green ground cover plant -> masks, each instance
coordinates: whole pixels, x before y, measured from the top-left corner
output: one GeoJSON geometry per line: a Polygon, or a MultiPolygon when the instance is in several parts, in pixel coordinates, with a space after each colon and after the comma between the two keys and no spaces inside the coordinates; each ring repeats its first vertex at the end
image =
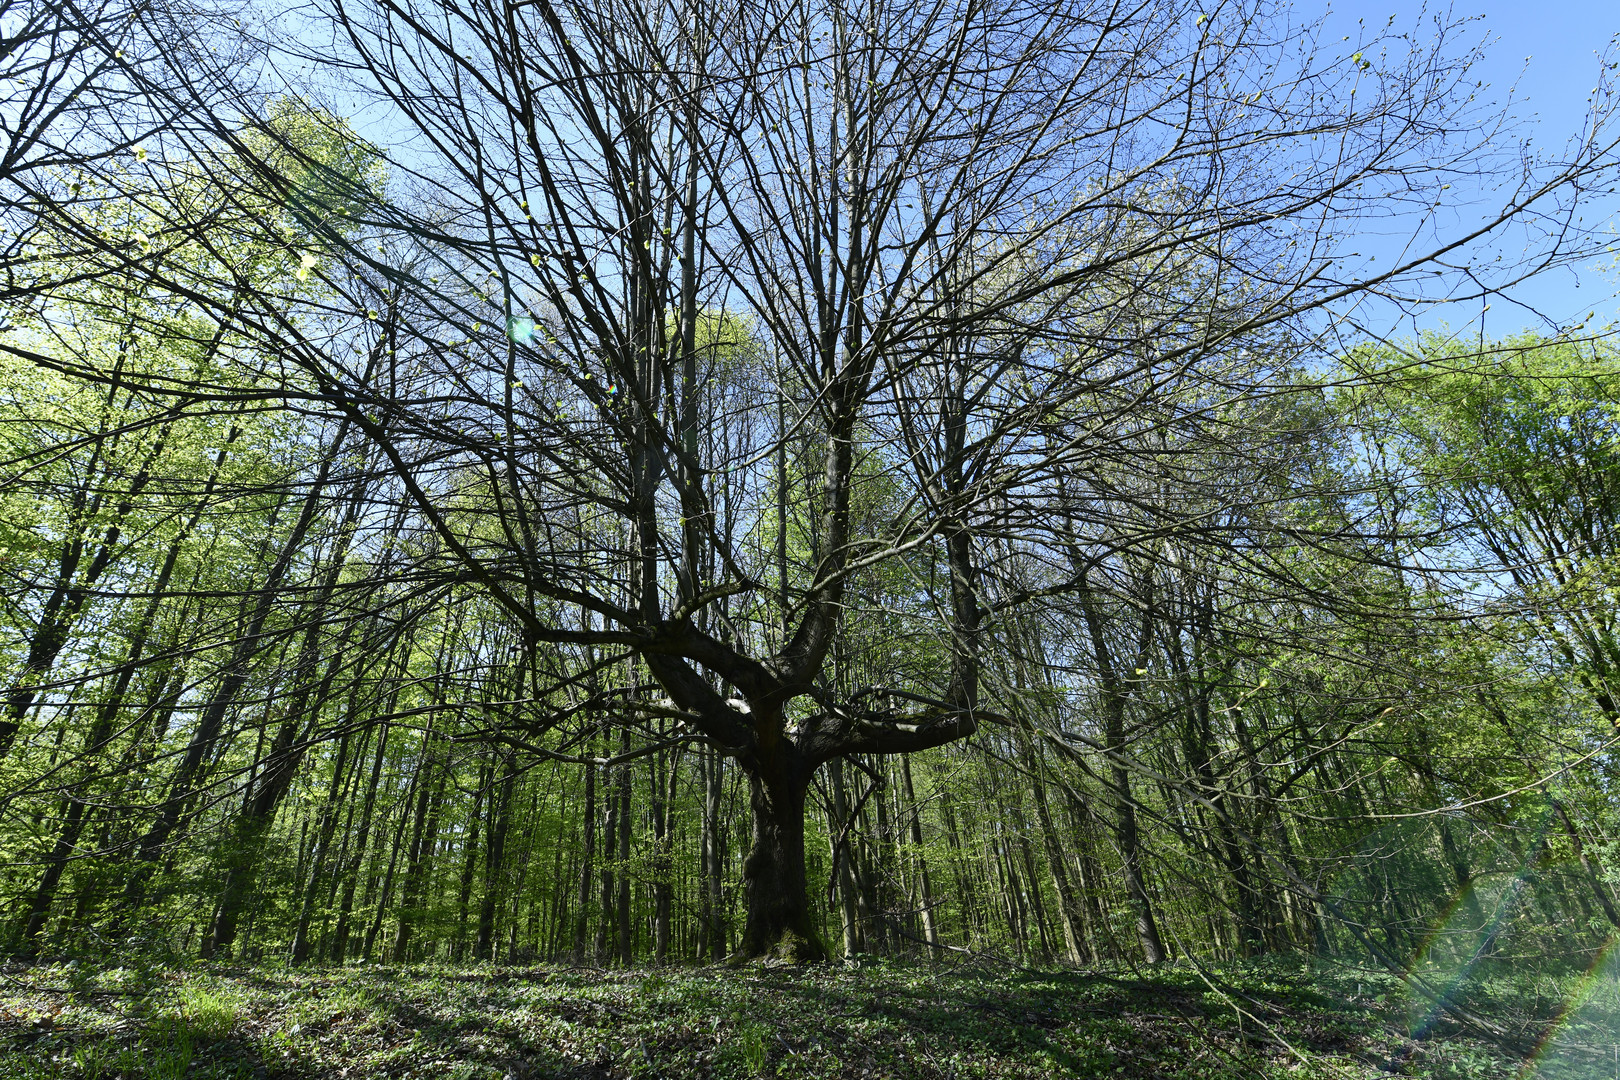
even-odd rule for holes
{"type": "Polygon", "coordinates": [[[559,967],[352,966],[305,971],[214,965],[111,966],[85,961],[9,966],[0,989],[0,1076],[20,1078],[274,1080],[313,1077],[487,1080],[538,1078],[900,1078],[1081,1076],[1146,1078],[1414,1076],[1445,1080],[1479,1077],[1607,1077],[1606,1044],[1620,1019],[1613,971],[1495,971],[1454,990],[1510,1033],[1518,1052],[1478,1037],[1444,1017],[1412,1024],[1423,1013],[1399,979],[1353,965],[1290,959],[1199,970],[1179,965],[1138,972],[1035,971],[1001,965],[705,968],[618,970],[559,967]]]}

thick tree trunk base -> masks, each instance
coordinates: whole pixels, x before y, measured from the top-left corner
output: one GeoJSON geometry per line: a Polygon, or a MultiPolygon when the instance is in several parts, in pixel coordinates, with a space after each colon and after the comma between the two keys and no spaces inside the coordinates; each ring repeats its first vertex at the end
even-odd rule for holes
{"type": "Polygon", "coordinates": [[[734,966],[759,961],[773,965],[826,963],[831,955],[810,913],[805,867],[804,838],[804,810],[807,778],[793,762],[762,776],[758,771],[751,776],[751,804],[754,830],[753,845],[743,867],[747,920],[739,946],[728,962],[734,966]]]}
{"type": "Polygon", "coordinates": [[[729,967],[742,967],[757,963],[766,966],[797,966],[829,963],[832,957],[824,941],[813,931],[807,934],[787,928],[772,942],[761,941],[752,943],[746,942],[726,961],[729,967]]]}

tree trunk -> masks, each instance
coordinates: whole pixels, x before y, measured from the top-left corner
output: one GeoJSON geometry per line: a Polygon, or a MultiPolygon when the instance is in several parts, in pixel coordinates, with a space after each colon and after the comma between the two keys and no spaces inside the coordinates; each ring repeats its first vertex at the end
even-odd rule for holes
{"type": "Polygon", "coordinates": [[[501,766],[507,773],[500,786],[498,798],[491,800],[488,850],[485,861],[485,888],[481,906],[475,953],[476,960],[493,961],[497,909],[504,882],[506,838],[510,822],[511,803],[517,775],[508,762],[503,762],[501,766]]]}
{"type": "MultiPolygon", "coordinates": [[[[1104,716],[1106,747],[1111,759],[1109,794],[1114,805],[1114,828],[1128,896],[1135,910],[1137,935],[1147,963],[1156,965],[1166,959],[1151,898],[1142,875],[1139,835],[1128,769],[1123,762],[1130,749],[1125,736],[1125,711],[1133,682],[1123,681],[1106,636],[1103,617],[1089,586],[1083,586],[1078,596],[1092,643],[1099,678],[1104,716]]],[[[1142,670],[1152,638],[1150,619],[1144,615],[1140,622],[1135,670],[1142,670]]]]}
{"type": "MultiPolygon", "coordinates": [[[[152,594],[130,639],[125,661],[115,675],[110,693],[98,709],[96,718],[84,739],[82,757],[92,763],[111,736],[125,697],[143,659],[148,639],[168,592],[173,573],[186,540],[199,523],[207,501],[212,495],[217,477],[229,447],[241,430],[233,426],[223,447],[215,455],[212,471],[191,518],[169,545],[165,560],[151,589],[152,594]]],[[[71,795],[67,817],[25,918],[24,947],[29,950],[42,931],[62,875],[78,844],[85,819],[86,795],[71,795]]],[[[91,765],[82,786],[88,787],[95,768],[91,765]]],[[[0,732],[0,742],[6,741],[0,732]]]]}
{"type": "MultiPolygon", "coordinates": [[[[895,838],[889,819],[886,795],[887,769],[880,774],[884,780],[873,779],[874,788],[873,795],[866,802],[875,821],[869,832],[865,830],[866,820],[861,821],[870,845],[870,853],[866,861],[868,878],[870,940],[876,938],[873,951],[885,955],[892,954],[895,948],[892,919],[897,906],[893,896],[894,884],[898,879],[895,861],[895,838]]],[[[862,814],[867,812],[863,805],[862,814]]]]}
{"type": "Polygon", "coordinates": [[[200,949],[205,960],[216,954],[229,955],[237,932],[237,925],[255,891],[266,850],[266,841],[280,806],[290,788],[310,742],[307,736],[326,701],[342,655],[342,644],[311,704],[307,693],[298,692],[268,754],[264,755],[264,770],[232,829],[229,869],[222,890],[219,910],[210,931],[204,938],[200,949]]]}
{"type": "Polygon", "coordinates": [[[425,891],[426,865],[431,860],[445,775],[443,770],[435,770],[431,750],[432,733],[430,727],[423,740],[421,769],[425,776],[420,785],[415,809],[411,843],[401,889],[401,900],[393,952],[394,963],[403,963],[409,959],[411,939],[416,925],[423,915],[421,908],[425,891]],[[435,771],[439,773],[433,785],[428,784],[425,774],[435,771]]]}
{"type": "Polygon", "coordinates": [[[991,835],[986,870],[990,886],[1000,893],[1009,931],[1019,964],[1025,963],[1027,939],[1027,926],[1024,906],[1021,896],[1020,883],[1013,860],[1010,842],[1003,827],[998,823],[991,835]]]}
{"type": "Polygon", "coordinates": [[[467,942],[467,926],[472,885],[474,881],[477,864],[483,802],[487,791],[492,784],[493,770],[487,765],[481,770],[479,787],[476,792],[472,809],[468,816],[467,832],[463,844],[463,864],[459,882],[457,905],[457,929],[453,955],[454,960],[458,962],[465,958],[467,942]]]}
{"type": "MultiPolygon", "coordinates": [[[[1569,839],[1589,885],[1605,916],[1612,926],[1620,930],[1620,915],[1604,886],[1600,874],[1590,858],[1580,835],[1562,802],[1549,796],[1549,802],[1560,820],[1569,839]]],[[[1445,824],[1442,817],[1441,822],[1443,829],[1445,824]]]]}
{"type": "Polygon", "coordinates": [[[910,836],[918,878],[919,894],[918,908],[920,912],[924,937],[931,950],[937,953],[941,947],[934,907],[935,902],[931,878],[923,847],[923,840],[920,823],[921,811],[916,799],[909,762],[909,756],[901,755],[899,764],[909,823],[910,836]]]}
{"type": "Polygon", "coordinates": [[[942,819],[945,825],[951,856],[949,860],[961,909],[963,942],[971,947],[974,940],[974,931],[978,921],[977,893],[972,876],[964,865],[964,846],[949,788],[941,792],[940,803],[942,819]]]}
{"type": "Polygon", "coordinates": [[[596,823],[596,765],[585,765],[584,800],[582,812],[582,847],[573,943],[573,958],[576,963],[584,963],[589,937],[589,916],[591,905],[591,891],[595,873],[594,858],[596,823]]]}
{"type": "Polygon", "coordinates": [[[599,895],[597,901],[600,914],[594,941],[594,954],[599,962],[608,960],[616,921],[614,906],[614,879],[619,821],[619,801],[612,785],[612,775],[605,767],[602,780],[603,790],[602,857],[599,872],[599,895]]]}
{"type": "Polygon", "coordinates": [[[725,853],[723,832],[725,825],[721,812],[724,760],[717,750],[703,750],[704,791],[703,844],[703,879],[701,892],[703,944],[700,954],[704,959],[723,960],[729,947],[724,904],[723,882],[725,853]]]}
{"type": "MultiPolygon", "coordinates": [[[[372,956],[374,946],[392,899],[397,868],[402,849],[405,830],[411,819],[409,808],[411,799],[415,793],[415,787],[407,789],[397,825],[389,849],[388,865],[382,880],[371,921],[364,937],[361,955],[369,962],[372,956]]],[[[426,778],[418,772],[416,783],[424,783],[426,778]]]]}
{"type": "Polygon", "coordinates": [[[331,452],[323,460],[303,502],[298,520],[282,542],[277,557],[252,595],[250,618],[234,645],[230,659],[220,673],[220,681],[199,719],[190,742],[169,779],[169,790],[154,821],[137,846],[137,864],[125,888],[125,907],[136,911],[143,902],[146,885],[167,841],[180,823],[184,811],[198,787],[199,775],[222,732],[223,724],[249,680],[251,662],[266,648],[260,633],[280,596],[287,574],[305,545],[306,537],[315,522],[339,447],[343,446],[349,426],[345,420],[334,435],[331,452]]]}
{"type": "Polygon", "coordinates": [[[668,963],[671,939],[671,920],[674,896],[673,871],[671,849],[672,811],[678,755],[660,753],[655,757],[650,771],[653,779],[652,821],[653,835],[653,851],[652,868],[654,900],[653,935],[654,962],[661,966],[668,963]]]}
{"type": "Polygon", "coordinates": [[[1068,958],[1071,963],[1082,964],[1091,958],[1090,943],[1086,936],[1083,914],[1071,883],[1059,836],[1052,818],[1045,785],[1040,776],[1041,763],[1036,762],[1032,777],[1032,791],[1043,848],[1058,904],[1058,913],[1068,958]]]}
{"type": "Polygon", "coordinates": [[[841,918],[842,941],[845,958],[852,957],[864,951],[860,922],[857,907],[857,888],[851,862],[853,855],[848,803],[845,787],[842,760],[835,760],[828,765],[832,804],[832,817],[830,831],[831,855],[836,869],[835,880],[841,918]]]}
{"type": "Polygon", "coordinates": [[[818,963],[829,958],[810,911],[805,865],[804,826],[805,795],[811,772],[783,745],[763,747],[748,769],[753,827],[752,847],[743,865],[746,922],[736,959],[766,958],[791,963],[818,963]]]}
{"type": "Polygon", "coordinates": [[[331,957],[333,962],[341,964],[345,959],[348,949],[355,891],[364,866],[390,729],[386,721],[380,729],[374,758],[361,814],[361,822],[354,844],[354,852],[340,876],[345,880],[333,937],[331,957]]]}
{"type": "MultiPolygon", "coordinates": [[[[316,844],[304,883],[292,948],[291,963],[295,966],[307,961],[310,951],[309,933],[319,891],[342,806],[344,792],[348,785],[349,774],[345,772],[351,738],[351,733],[345,733],[340,741],[327,796],[318,813],[316,844]]],[[[368,732],[363,735],[356,759],[364,757],[368,732]]]]}
{"type": "Polygon", "coordinates": [[[1024,822],[1019,821],[1018,843],[1023,864],[1024,878],[1028,890],[1029,902],[1039,937],[1043,960],[1050,961],[1055,952],[1049,926],[1048,916],[1035,867],[1034,855],[1024,822]]]}
{"type": "MultiPolygon", "coordinates": [[[[629,764],[619,765],[617,785],[618,819],[618,864],[615,914],[618,961],[626,968],[633,963],[633,946],[631,920],[631,884],[629,871],[632,839],[631,822],[631,777],[629,764]]],[[[621,730],[620,754],[627,754],[631,746],[629,729],[621,730]]]]}
{"type": "Polygon", "coordinates": [[[1112,772],[1116,819],[1115,827],[1122,858],[1126,889],[1135,910],[1137,935],[1147,964],[1158,964],[1165,961],[1166,955],[1160,936],[1153,905],[1142,874],[1138,831],[1128,774],[1123,767],[1114,766],[1112,772]]]}

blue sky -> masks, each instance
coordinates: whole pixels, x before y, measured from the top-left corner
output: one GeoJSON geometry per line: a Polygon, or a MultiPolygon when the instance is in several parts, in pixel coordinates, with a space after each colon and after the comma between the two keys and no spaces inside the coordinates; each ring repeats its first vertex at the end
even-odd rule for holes
{"type": "MultiPolygon", "coordinates": [[[[1556,150],[1583,125],[1604,56],[1620,30],[1620,0],[1443,0],[1426,6],[1421,0],[1346,0],[1333,4],[1299,0],[1289,17],[1295,25],[1325,19],[1320,41],[1323,52],[1352,51],[1363,27],[1374,36],[1393,18],[1393,32],[1411,32],[1420,44],[1431,39],[1434,20],[1463,24],[1447,50],[1455,56],[1477,42],[1489,42],[1475,76],[1489,85],[1481,100],[1507,104],[1518,123],[1516,135],[1547,151],[1556,150]]],[[[1544,331],[1585,321],[1588,311],[1597,313],[1589,328],[1620,322],[1620,263],[1613,254],[1574,269],[1555,270],[1516,287],[1509,295],[1491,297],[1484,312],[1481,302],[1428,308],[1413,318],[1403,318],[1391,307],[1368,303],[1357,314],[1366,333],[1403,335],[1442,325],[1476,334],[1482,318],[1487,337],[1502,337],[1527,329],[1544,331]]],[[[1353,246],[1380,256],[1368,269],[1387,267],[1412,231],[1397,220],[1361,235],[1353,246]]],[[[1483,214],[1500,205],[1500,195],[1459,182],[1452,186],[1456,204],[1450,224],[1454,233],[1467,225],[1471,215],[1483,214]]],[[[1588,204],[1586,222],[1620,235],[1620,195],[1588,204]]],[[[1470,261],[1489,265],[1499,251],[1511,258],[1522,246],[1510,232],[1496,247],[1473,252],[1470,261]]],[[[386,133],[367,129],[367,110],[356,108],[355,121],[371,136],[387,144],[386,133]]]]}
{"type": "MultiPolygon", "coordinates": [[[[1331,6],[1300,3],[1295,9],[1295,19],[1307,20],[1328,11],[1328,29],[1354,36],[1360,19],[1368,27],[1382,27],[1392,15],[1398,30],[1449,12],[1454,20],[1470,19],[1462,32],[1466,43],[1489,40],[1484,61],[1476,70],[1489,87],[1482,100],[1508,103],[1520,125],[1517,133],[1544,150],[1557,150],[1584,123],[1604,55],[1620,29],[1620,0],[1471,0],[1461,3],[1424,6],[1409,0],[1353,0],[1331,6]]],[[[1589,311],[1597,311],[1596,326],[1620,321],[1620,304],[1615,300],[1620,281],[1612,255],[1574,271],[1554,271],[1516,288],[1509,296],[1493,298],[1484,316],[1486,336],[1503,336],[1525,329],[1548,329],[1538,312],[1563,326],[1582,321],[1589,311]]],[[[1477,303],[1433,312],[1417,320],[1421,329],[1444,322],[1453,327],[1476,326],[1483,313],[1477,303]]],[[[1586,220],[1612,231],[1620,228],[1620,197],[1611,196],[1589,205],[1586,220]]],[[[1495,203],[1486,189],[1470,192],[1460,185],[1455,192],[1461,202],[1477,200],[1481,210],[1495,203]]]]}

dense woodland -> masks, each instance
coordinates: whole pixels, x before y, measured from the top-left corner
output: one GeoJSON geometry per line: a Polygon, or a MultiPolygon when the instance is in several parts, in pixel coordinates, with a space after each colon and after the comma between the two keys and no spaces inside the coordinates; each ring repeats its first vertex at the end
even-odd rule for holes
{"type": "Polygon", "coordinates": [[[129,942],[188,955],[310,963],[557,960],[604,965],[989,953],[1028,964],[1113,965],[1301,951],[1455,970],[1494,954],[1589,955],[1620,931],[1620,627],[1620,350],[1584,325],[1491,341],[1473,329],[1372,336],[1376,313],[1488,297],[1529,269],[1588,259],[1602,242],[1576,225],[1581,192],[1613,181],[1606,90],[1585,133],[1555,160],[1508,154],[1450,32],[1330,42],[1257,6],[840,3],[318,4],[291,30],[264,12],[109,4],[29,8],[8,40],[0,408],[0,943],[18,955],[129,942]],[[1455,177],[1510,159],[1507,194],[1485,224],[1529,245],[1514,265],[1460,263],[1442,193],[1455,177]],[[1430,246],[1385,270],[1352,259],[1343,244],[1398,204],[1430,246]]]}

